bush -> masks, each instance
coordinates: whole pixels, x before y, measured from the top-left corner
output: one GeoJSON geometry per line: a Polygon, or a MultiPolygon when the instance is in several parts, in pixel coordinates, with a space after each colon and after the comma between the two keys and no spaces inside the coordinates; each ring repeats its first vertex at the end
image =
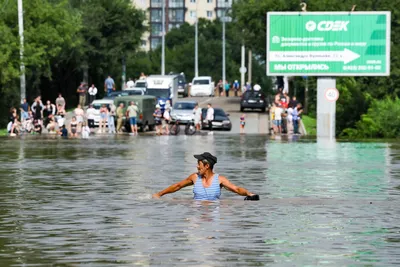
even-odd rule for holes
{"type": "Polygon", "coordinates": [[[341,136],[348,136],[354,138],[369,138],[376,137],[391,138],[395,138],[400,136],[400,101],[397,97],[394,99],[388,97],[382,100],[373,100],[368,110],[367,114],[362,115],[360,120],[356,124],[355,129],[347,128],[342,132],[341,136]]]}

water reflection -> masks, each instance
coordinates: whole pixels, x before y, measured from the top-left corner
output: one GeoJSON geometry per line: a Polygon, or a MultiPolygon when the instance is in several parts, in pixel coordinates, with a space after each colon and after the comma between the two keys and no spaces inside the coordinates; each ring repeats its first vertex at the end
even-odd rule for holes
{"type": "Polygon", "coordinates": [[[86,140],[70,140],[27,138],[23,140],[0,139],[0,203],[0,255],[2,266],[56,265],[61,266],[121,266],[144,265],[161,266],[192,265],[196,266],[267,265],[279,266],[312,265],[342,266],[361,265],[397,266],[400,262],[399,213],[399,144],[369,143],[324,143],[286,137],[276,140],[254,135],[214,136],[110,137],[86,140]],[[217,172],[228,177],[231,181],[261,195],[260,202],[244,202],[243,198],[225,190],[219,202],[193,202],[192,186],[155,202],[150,195],[196,171],[196,161],[192,155],[208,151],[218,156],[217,172]]]}

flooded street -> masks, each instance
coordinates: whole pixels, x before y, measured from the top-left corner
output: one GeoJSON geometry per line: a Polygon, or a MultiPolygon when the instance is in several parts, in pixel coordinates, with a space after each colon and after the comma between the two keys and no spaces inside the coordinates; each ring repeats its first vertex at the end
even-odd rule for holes
{"type": "Polygon", "coordinates": [[[0,138],[0,266],[9,266],[202,266],[398,266],[400,262],[400,145],[387,143],[329,143],[306,140],[269,140],[265,135],[216,135],[206,136],[138,136],[103,136],[86,140],[41,139],[33,137],[18,139],[0,138]],[[222,189],[221,202],[193,201],[192,186],[157,200],[152,199],[151,195],[195,172],[197,163],[192,154],[211,152],[219,158],[214,171],[226,176],[234,183],[260,195],[261,201],[243,201],[243,197],[222,189]]]}

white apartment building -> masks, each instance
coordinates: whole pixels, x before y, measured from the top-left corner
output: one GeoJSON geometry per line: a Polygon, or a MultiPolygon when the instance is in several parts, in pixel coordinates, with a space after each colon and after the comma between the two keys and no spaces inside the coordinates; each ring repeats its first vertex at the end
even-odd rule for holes
{"type": "Polygon", "coordinates": [[[194,24],[197,17],[212,20],[222,17],[225,11],[232,6],[232,0],[132,0],[136,7],[146,11],[147,15],[147,24],[149,25],[150,31],[142,36],[142,48],[146,50],[154,49],[161,44],[162,28],[162,1],[165,1],[165,32],[175,27],[178,27],[184,23],[194,24]]]}

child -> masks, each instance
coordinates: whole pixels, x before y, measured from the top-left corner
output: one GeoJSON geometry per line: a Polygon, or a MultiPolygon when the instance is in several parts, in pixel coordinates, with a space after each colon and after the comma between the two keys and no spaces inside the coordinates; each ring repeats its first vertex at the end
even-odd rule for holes
{"type": "Polygon", "coordinates": [[[240,118],[240,133],[242,134],[244,133],[245,121],[245,114],[242,114],[240,118]]]}
{"type": "Polygon", "coordinates": [[[59,132],[58,130],[58,135],[59,135],[64,138],[68,138],[68,132],[65,126],[66,125],[62,125],[60,128],[59,132]]]}
{"type": "Polygon", "coordinates": [[[42,126],[41,125],[40,120],[36,119],[34,121],[34,133],[36,133],[41,134],[42,130],[42,126]]]}
{"type": "Polygon", "coordinates": [[[64,115],[58,115],[56,119],[57,119],[57,123],[59,128],[61,129],[62,125],[63,127],[65,123],[65,120],[64,115]]]}
{"type": "Polygon", "coordinates": [[[90,130],[89,126],[87,125],[85,121],[84,121],[82,125],[82,137],[83,139],[87,139],[89,138],[90,130]]]}

